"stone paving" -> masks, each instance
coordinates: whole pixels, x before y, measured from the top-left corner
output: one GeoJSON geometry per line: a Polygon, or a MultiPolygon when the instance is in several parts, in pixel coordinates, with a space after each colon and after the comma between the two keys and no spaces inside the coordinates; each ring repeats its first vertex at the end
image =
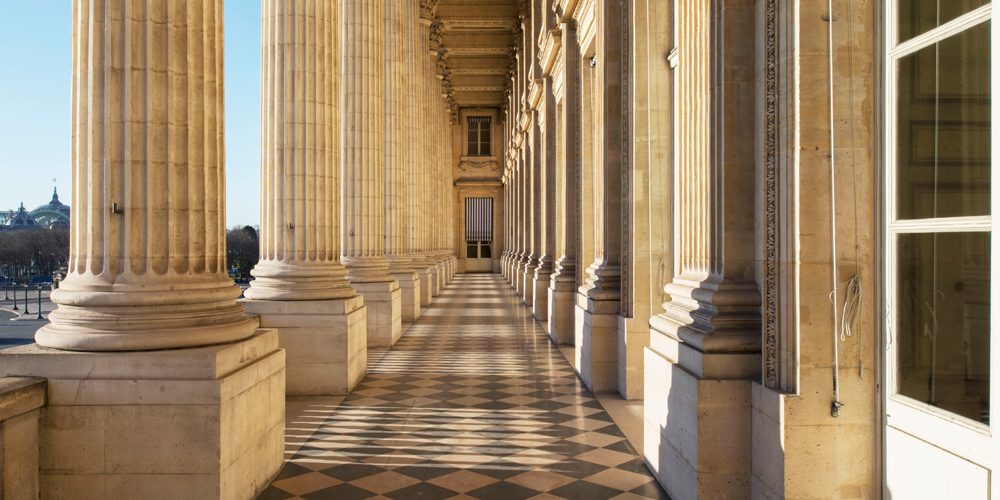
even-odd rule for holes
{"type": "MultiPolygon", "coordinates": [[[[398,343],[378,360],[357,388],[334,409],[313,417],[322,420],[314,434],[288,448],[292,454],[279,476],[259,498],[263,500],[376,499],[567,499],[582,500],[668,498],[622,433],[501,276],[460,274],[409,328],[398,343]]],[[[290,433],[285,440],[302,439],[290,433]]]]}

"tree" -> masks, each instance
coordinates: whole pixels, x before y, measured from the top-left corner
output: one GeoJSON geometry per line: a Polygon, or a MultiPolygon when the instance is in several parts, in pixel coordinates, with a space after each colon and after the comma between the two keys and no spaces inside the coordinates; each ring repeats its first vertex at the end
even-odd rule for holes
{"type": "Polygon", "coordinates": [[[0,232],[0,265],[3,269],[3,274],[20,283],[26,282],[31,276],[51,276],[60,270],[68,262],[70,237],[68,229],[62,228],[8,231],[0,232]]]}
{"type": "Polygon", "coordinates": [[[250,271],[258,262],[260,253],[257,232],[250,226],[240,227],[236,226],[226,232],[227,262],[230,271],[235,268],[236,270],[233,276],[235,280],[245,281],[251,278],[250,271]]]}

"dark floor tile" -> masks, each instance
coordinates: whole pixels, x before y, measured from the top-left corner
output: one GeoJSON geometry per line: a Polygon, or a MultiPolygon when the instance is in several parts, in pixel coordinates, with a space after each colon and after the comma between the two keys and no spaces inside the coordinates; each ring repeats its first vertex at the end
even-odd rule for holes
{"type": "Polygon", "coordinates": [[[580,480],[568,484],[555,489],[548,492],[549,494],[572,500],[607,500],[624,493],[624,491],[580,480]]]}
{"type": "Polygon", "coordinates": [[[383,468],[365,463],[352,463],[348,464],[343,464],[319,471],[323,474],[347,482],[377,474],[386,471],[383,468]]]}
{"type": "Polygon", "coordinates": [[[501,481],[465,493],[467,495],[482,500],[523,500],[540,494],[541,492],[508,482],[501,481]]]}
{"type": "Polygon", "coordinates": [[[378,495],[377,494],[351,484],[345,483],[344,483],[303,495],[300,497],[306,500],[361,500],[371,498],[378,495]]]}
{"type": "Polygon", "coordinates": [[[257,498],[257,500],[287,500],[296,496],[273,486],[270,486],[263,491],[257,498]]]}
{"type": "Polygon", "coordinates": [[[656,480],[655,480],[629,491],[630,493],[652,499],[663,500],[670,500],[670,498],[656,480]]]}
{"type": "Polygon", "coordinates": [[[534,467],[520,464],[500,459],[495,461],[482,464],[469,469],[470,471],[497,479],[503,480],[529,471],[534,469],[534,467]]]}
{"type": "Polygon", "coordinates": [[[426,481],[458,471],[459,469],[453,466],[429,460],[430,461],[421,462],[411,465],[393,469],[394,472],[408,476],[422,481],[426,481]]]}
{"type": "Polygon", "coordinates": [[[425,500],[443,500],[456,495],[456,492],[425,482],[421,482],[383,495],[396,500],[412,500],[416,499],[425,500]]]}
{"type": "Polygon", "coordinates": [[[313,472],[312,470],[301,466],[291,462],[286,462],[282,469],[274,479],[273,481],[278,481],[313,472]]]}

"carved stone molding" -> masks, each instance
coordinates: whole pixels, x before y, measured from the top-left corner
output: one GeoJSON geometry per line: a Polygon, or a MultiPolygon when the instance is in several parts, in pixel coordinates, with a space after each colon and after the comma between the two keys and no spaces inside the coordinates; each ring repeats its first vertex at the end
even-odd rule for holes
{"type": "Polygon", "coordinates": [[[420,0],[420,17],[429,20],[434,19],[437,5],[439,2],[439,0],[420,0]]]}
{"type": "Polygon", "coordinates": [[[461,157],[461,160],[459,164],[459,169],[473,171],[499,170],[500,165],[496,158],[497,157],[461,157]]]}
{"type": "Polygon", "coordinates": [[[778,230],[778,202],[777,183],[778,179],[777,132],[777,114],[778,108],[777,83],[777,0],[765,0],[764,25],[764,63],[765,139],[764,149],[765,169],[764,177],[765,187],[765,205],[764,209],[765,223],[764,248],[763,306],[764,339],[763,343],[764,383],[767,387],[779,388],[778,365],[778,266],[779,253],[777,236],[778,230]]]}
{"type": "Polygon", "coordinates": [[[630,62],[631,53],[629,0],[621,0],[622,36],[621,54],[622,94],[622,190],[621,194],[622,218],[622,228],[621,291],[621,315],[625,318],[633,318],[633,312],[634,292],[631,278],[632,268],[632,249],[634,240],[632,232],[633,220],[631,192],[632,171],[633,165],[631,160],[630,137],[631,133],[630,114],[630,62]]]}
{"type": "Polygon", "coordinates": [[[429,38],[430,44],[430,50],[435,52],[440,51],[444,31],[443,29],[444,23],[439,20],[435,20],[430,26],[430,34],[429,38]]]}

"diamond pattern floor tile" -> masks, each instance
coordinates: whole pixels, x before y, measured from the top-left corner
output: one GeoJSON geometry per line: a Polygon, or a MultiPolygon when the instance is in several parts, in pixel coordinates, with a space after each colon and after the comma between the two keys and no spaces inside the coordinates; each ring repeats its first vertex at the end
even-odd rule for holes
{"type": "Polygon", "coordinates": [[[323,421],[312,435],[288,433],[292,451],[281,473],[259,498],[276,500],[423,499],[506,499],[668,499],[639,457],[599,402],[593,397],[520,300],[499,275],[457,275],[388,352],[379,352],[361,384],[335,409],[318,417],[323,421]]]}

